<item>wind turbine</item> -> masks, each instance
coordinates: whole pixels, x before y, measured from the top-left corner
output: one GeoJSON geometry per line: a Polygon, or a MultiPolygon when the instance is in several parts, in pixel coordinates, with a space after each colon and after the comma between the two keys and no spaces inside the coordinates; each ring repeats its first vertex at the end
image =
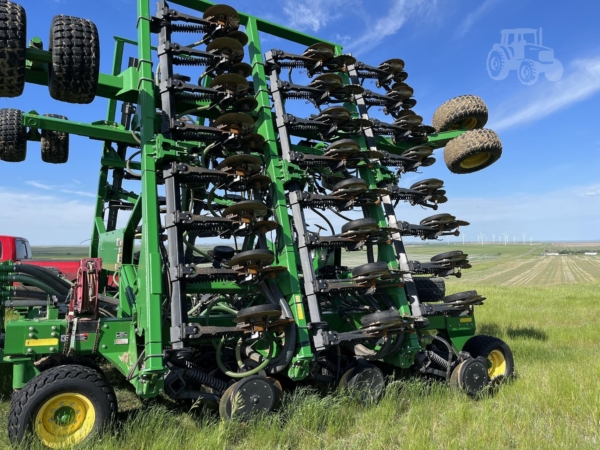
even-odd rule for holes
{"type": "Polygon", "coordinates": [[[516,244],[516,239],[514,235],[513,236],[513,244],[516,244]]]}
{"type": "Polygon", "coordinates": [[[493,236],[493,243],[495,243],[495,234],[491,235],[493,236]]]}
{"type": "Polygon", "coordinates": [[[525,237],[526,233],[522,233],[523,238],[523,242],[525,245],[525,237]]]}

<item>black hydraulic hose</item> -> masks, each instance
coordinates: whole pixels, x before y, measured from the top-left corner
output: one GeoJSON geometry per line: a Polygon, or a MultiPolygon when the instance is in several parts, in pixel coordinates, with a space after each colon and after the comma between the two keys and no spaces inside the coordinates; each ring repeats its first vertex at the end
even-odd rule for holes
{"type": "Polygon", "coordinates": [[[51,295],[63,295],[51,286],[40,280],[31,276],[23,274],[11,274],[6,276],[6,280],[9,282],[16,282],[36,287],[51,295]]]}
{"type": "Polygon", "coordinates": [[[220,392],[225,391],[229,385],[228,383],[211,376],[200,369],[200,368],[190,361],[176,358],[173,358],[169,360],[173,365],[184,370],[184,377],[195,383],[208,386],[220,392]]]}
{"type": "Polygon", "coordinates": [[[58,274],[51,270],[46,267],[30,264],[20,263],[16,266],[22,265],[26,265],[33,268],[33,270],[46,274],[53,279],[57,280],[61,284],[66,288],[69,289],[72,287],[72,283],[70,281],[60,277],[58,274]]]}
{"type": "Polygon", "coordinates": [[[26,274],[38,279],[48,285],[54,288],[58,293],[63,295],[67,295],[70,288],[61,283],[59,277],[55,276],[48,271],[39,270],[39,268],[35,266],[26,264],[15,264],[15,270],[20,273],[26,274]]]}
{"type": "MultiPolygon", "coordinates": [[[[295,348],[297,331],[295,322],[292,322],[286,326],[284,331],[285,343],[280,353],[274,358],[270,362],[266,369],[267,373],[272,374],[281,372],[288,366],[293,357],[295,348]]],[[[267,285],[264,281],[261,285],[262,291],[272,304],[280,304],[286,318],[294,318],[292,310],[276,284],[267,285]]]]}
{"type": "Polygon", "coordinates": [[[119,305],[119,301],[116,299],[112,297],[101,294],[98,294],[98,299],[103,302],[113,305],[117,306],[119,305]]]}
{"type": "Polygon", "coordinates": [[[24,299],[26,300],[7,300],[3,302],[4,307],[44,307],[48,305],[48,302],[44,300],[24,299]]]}
{"type": "MultiPolygon", "coordinates": [[[[25,299],[36,299],[43,300],[47,299],[50,294],[44,292],[32,291],[25,289],[15,288],[7,291],[6,297],[25,299]]],[[[54,295],[58,301],[64,302],[67,298],[67,296],[59,295],[54,295]]]]}

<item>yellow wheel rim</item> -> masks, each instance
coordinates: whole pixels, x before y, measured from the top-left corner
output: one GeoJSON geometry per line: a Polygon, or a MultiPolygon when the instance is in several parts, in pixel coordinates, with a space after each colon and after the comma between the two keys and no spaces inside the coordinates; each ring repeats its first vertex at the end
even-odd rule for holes
{"type": "Polygon", "coordinates": [[[34,428],[39,440],[47,447],[60,449],[79,444],[87,438],[93,430],[96,418],[94,406],[86,396],[75,393],[64,393],[52,397],[42,404],[35,417],[34,428]]]}
{"type": "Polygon", "coordinates": [[[460,122],[458,122],[449,127],[449,130],[458,130],[463,129],[470,130],[474,129],[477,125],[478,122],[476,118],[472,117],[468,117],[466,118],[460,122]]]}
{"type": "Polygon", "coordinates": [[[504,354],[499,350],[492,350],[488,356],[489,365],[488,370],[488,374],[491,380],[499,376],[506,376],[506,360],[504,354]]]}
{"type": "Polygon", "coordinates": [[[489,152],[483,152],[468,157],[461,161],[460,166],[465,169],[470,169],[478,167],[484,164],[489,160],[491,156],[489,152]]]}

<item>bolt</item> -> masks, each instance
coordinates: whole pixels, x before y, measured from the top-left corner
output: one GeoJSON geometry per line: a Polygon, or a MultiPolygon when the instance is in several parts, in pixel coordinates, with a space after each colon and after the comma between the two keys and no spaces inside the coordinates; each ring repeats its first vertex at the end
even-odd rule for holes
{"type": "Polygon", "coordinates": [[[103,344],[102,347],[104,349],[108,348],[107,347],[107,345],[103,344]]]}
{"type": "Polygon", "coordinates": [[[52,330],[56,330],[58,328],[56,326],[52,326],[51,328],[52,330]]]}
{"type": "Polygon", "coordinates": [[[50,417],[49,422],[53,422],[53,419],[51,418],[50,417]]]}
{"type": "Polygon", "coordinates": [[[33,333],[29,333],[28,336],[29,337],[31,338],[35,336],[34,335],[33,333]]]}
{"type": "Polygon", "coordinates": [[[31,347],[30,349],[29,347],[27,350],[27,353],[31,353],[32,351],[31,347]]]}
{"type": "Polygon", "coordinates": [[[29,329],[29,331],[34,331],[34,327],[30,326],[29,329]]]}
{"type": "Polygon", "coordinates": [[[52,352],[56,349],[54,347],[50,347],[49,350],[51,352],[52,352]]]}
{"type": "Polygon", "coordinates": [[[53,332],[51,333],[51,337],[56,337],[57,335],[57,333],[53,332]]]}
{"type": "Polygon", "coordinates": [[[108,329],[109,328],[108,324],[104,324],[103,327],[103,328],[108,329]]]}

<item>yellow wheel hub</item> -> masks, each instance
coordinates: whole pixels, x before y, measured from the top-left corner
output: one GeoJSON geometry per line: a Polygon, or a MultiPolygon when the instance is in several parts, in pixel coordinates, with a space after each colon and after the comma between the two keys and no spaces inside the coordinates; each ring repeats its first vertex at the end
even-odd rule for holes
{"type": "Polygon", "coordinates": [[[34,428],[39,439],[46,446],[52,448],[64,448],[79,444],[88,437],[94,427],[96,417],[94,407],[88,398],[83,395],[75,393],[64,393],[52,397],[42,404],[35,417],[34,428]]]}
{"type": "Polygon", "coordinates": [[[492,350],[488,356],[488,375],[491,380],[499,376],[505,376],[506,372],[506,360],[504,354],[499,350],[492,350]]]}
{"type": "Polygon", "coordinates": [[[449,130],[459,130],[461,129],[470,130],[474,129],[477,125],[477,119],[473,117],[468,117],[466,118],[460,122],[458,122],[449,127],[449,130]]]}
{"type": "Polygon", "coordinates": [[[461,161],[460,166],[465,169],[470,169],[478,167],[484,164],[488,161],[491,156],[489,152],[483,152],[468,157],[461,161]]]}

